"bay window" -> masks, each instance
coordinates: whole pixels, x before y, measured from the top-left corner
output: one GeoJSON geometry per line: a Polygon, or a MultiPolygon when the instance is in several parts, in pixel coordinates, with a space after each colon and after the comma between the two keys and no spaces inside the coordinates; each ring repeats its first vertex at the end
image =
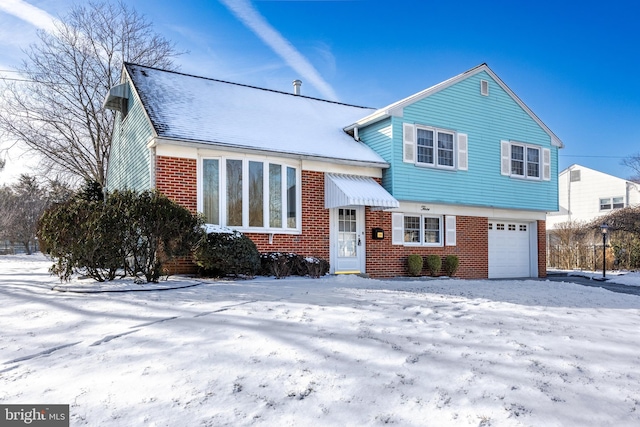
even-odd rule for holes
{"type": "Polygon", "coordinates": [[[299,168],[281,163],[260,160],[224,158],[203,158],[201,165],[201,192],[199,200],[199,209],[204,215],[207,223],[252,231],[297,231],[300,222],[299,215],[300,186],[299,182],[301,178],[299,168]]]}

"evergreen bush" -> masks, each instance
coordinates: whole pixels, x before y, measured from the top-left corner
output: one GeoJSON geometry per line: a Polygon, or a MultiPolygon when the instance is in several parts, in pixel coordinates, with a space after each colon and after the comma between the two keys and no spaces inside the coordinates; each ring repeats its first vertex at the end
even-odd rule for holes
{"type": "Polygon", "coordinates": [[[125,225],[123,239],[129,259],[127,266],[130,274],[136,276],[143,275],[147,282],[157,282],[161,275],[165,274],[163,266],[170,260],[190,255],[193,249],[202,239],[203,232],[201,226],[203,221],[198,217],[193,215],[189,210],[156,191],[148,191],[140,192],[125,191],[109,193],[107,200],[109,205],[113,205],[123,218],[125,225]]]}
{"type": "Polygon", "coordinates": [[[84,189],[68,202],[52,206],[44,213],[39,222],[38,236],[55,263],[50,271],[66,281],[75,273],[86,275],[98,281],[112,280],[118,275],[144,276],[147,282],[157,282],[163,272],[164,263],[177,257],[188,255],[201,236],[201,220],[183,207],[154,191],[137,192],[127,191],[109,193],[103,199],[98,187],[88,182],[84,189]]]}
{"type": "Polygon", "coordinates": [[[78,197],[67,202],[55,205],[46,210],[40,219],[38,227],[38,237],[46,251],[54,259],[54,265],[50,268],[50,272],[58,276],[61,280],[68,281],[72,274],[76,273],[90,277],[100,282],[114,279],[120,271],[124,270],[126,257],[119,231],[122,227],[120,217],[114,213],[110,206],[106,206],[101,202],[88,200],[78,197]]]}
{"type": "Polygon", "coordinates": [[[410,276],[420,276],[422,271],[424,262],[422,256],[417,254],[409,254],[407,262],[408,268],[408,272],[410,276]]]}
{"type": "Polygon", "coordinates": [[[425,259],[428,272],[429,271],[430,276],[437,276],[441,269],[442,265],[442,261],[440,257],[440,256],[433,254],[432,255],[428,255],[425,259]]]}
{"type": "Polygon", "coordinates": [[[459,265],[459,258],[455,255],[447,255],[444,260],[443,265],[443,269],[446,275],[450,277],[451,277],[455,274],[458,269],[459,265]]]}
{"type": "Polygon", "coordinates": [[[194,253],[194,257],[196,264],[202,268],[205,274],[212,274],[218,276],[234,275],[235,276],[241,275],[254,276],[261,266],[261,260],[259,251],[253,241],[243,234],[237,231],[226,230],[218,232],[208,233],[204,239],[198,244],[194,253]]]}

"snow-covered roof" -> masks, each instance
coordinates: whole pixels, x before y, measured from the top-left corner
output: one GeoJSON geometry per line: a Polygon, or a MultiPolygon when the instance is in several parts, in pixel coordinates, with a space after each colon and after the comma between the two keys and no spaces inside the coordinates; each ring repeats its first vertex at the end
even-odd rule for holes
{"type": "Polygon", "coordinates": [[[126,70],[146,110],[158,137],[191,143],[211,144],[218,146],[280,153],[308,158],[326,159],[331,161],[388,167],[384,159],[363,143],[355,140],[343,130],[346,125],[372,113],[374,109],[350,105],[239,84],[125,63],[126,70]]]}

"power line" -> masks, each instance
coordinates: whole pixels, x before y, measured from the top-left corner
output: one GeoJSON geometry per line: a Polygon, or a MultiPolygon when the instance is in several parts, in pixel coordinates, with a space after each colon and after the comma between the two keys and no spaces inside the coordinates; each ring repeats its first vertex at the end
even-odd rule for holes
{"type": "Polygon", "coordinates": [[[591,155],[566,155],[560,154],[559,157],[573,157],[592,158],[606,158],[619,159],[623,159],[627,157],[620,156],[611,156],[591,155]]]}
{"type": "Polygon", "coordinates": [[[26,79],[21,79],[5,77],[0,76],[0,79],[3,80],[9,81],[26,82],[30,82],[41,83],[45,83],[43,82],[39,82],[34,80],[26,79]]]}
{"type": "Polygon", "coordinates": [[[9,81],[24,82],[37,83],[51,85],[63,85],[74,86],[74,85],[70,83],[52,82],[41,81],[30,79],[24,79],[5,77],[0,76],[0,80],[9,81]]]}

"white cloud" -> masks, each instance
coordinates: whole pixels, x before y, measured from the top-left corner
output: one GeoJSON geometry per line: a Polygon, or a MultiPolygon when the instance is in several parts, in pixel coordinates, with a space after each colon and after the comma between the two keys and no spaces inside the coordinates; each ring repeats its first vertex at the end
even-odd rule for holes
{"type": "Polygon", "coordinates": [[[3,0],[0,3],[0,10],[19,18],[39,28],[49,32],[54,31],[57,19],[45,11],[22,0],[3,0]]]}
{"type": "Polygon", "coordinates": [[[292,68],[298,73],[305,82],[313,86],[325,97],[330,100],[339,100],[334,90],[320,75],[310,62],[286,39],[263,18],[253,6],[249,0],[220,0],[239,20],[251,30],[292,68]]]}

